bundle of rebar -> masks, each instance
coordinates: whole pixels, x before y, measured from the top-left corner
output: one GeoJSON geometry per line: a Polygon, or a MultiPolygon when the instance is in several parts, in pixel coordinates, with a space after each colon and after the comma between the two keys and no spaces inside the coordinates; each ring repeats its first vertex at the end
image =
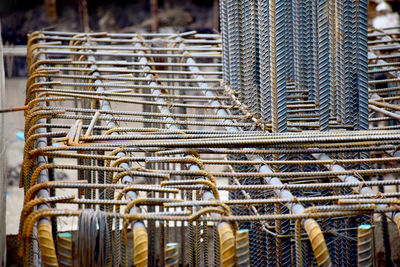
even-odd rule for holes
{"type": "Polygon", "coordinates": [[[373,266],[375,259],[374,231],[382,231],[387,265],[391,263],[390,235],[400,236],[387,230],[393,222],[400,232],[399,150],[400,140],[398,96],[399,86],[399,29],[369,30],[367,51],[367,1],[324,1],[308,0],[232,1],[222,0],[220,5],[221,35],[186,32],[174,34],[80,33],[41,31],[30,34],[28,44],[29,78],[27,82],[25,114],[25,145],[20,186],[24,188],[25,196],[20,225],[21,254],[26,266],[308,266],[373,266]],[[59,181],[55,175],[60,170],[67,172],[68,180],[59,181]]]}

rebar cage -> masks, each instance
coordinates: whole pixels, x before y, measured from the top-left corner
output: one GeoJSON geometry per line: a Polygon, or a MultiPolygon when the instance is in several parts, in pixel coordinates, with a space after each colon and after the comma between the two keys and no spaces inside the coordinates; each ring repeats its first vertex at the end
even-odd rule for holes
{"type": "Polygon", "coordinates": [[[30,34],[28,44],[29,78],[27,82],[24,160],[21,169],[21,186],[26,191],[20,225],[21,253],[26,266],[309,266],[372,266],[374,259],[374,231],[383,231],[386,257],[391,260],[388,224],[394,222],[400,232],[399,194],[399,118],[398,29],[370,30],[367,49],[366,1],[303,1],[299,0],[241,1],[222,0],[220,6],[221,34],[200,34],[193,31],[176,34],[75,33],[43,31],[30,34]],[[67,173],[68,179],[60,181],[55,178],[60,169],[67,173]]]}

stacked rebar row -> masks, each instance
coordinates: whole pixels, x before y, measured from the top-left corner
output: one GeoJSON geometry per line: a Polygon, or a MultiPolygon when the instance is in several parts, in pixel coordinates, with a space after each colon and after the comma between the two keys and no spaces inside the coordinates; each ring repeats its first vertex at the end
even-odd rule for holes
{"type": "MultiPolygon", "coordinates": [[[[21,169],[21,186],[26,190],[20,230],[21,250],[26,266],[246,266],[344,266],[371,265],[374,261],[374,231],[381,231],[387,262],[391,261],[391,235],[398,238],[399,232],[388,231],[389,227],[400,228],[398,176],[400,160],[398,118],[398,38],[400,34],[371,30],[369,44],[369,130],[362,130],[331,120],[329,131],[321,131],[318,104],[304,104],[314,100],[305,88],[286,78],[285,109],[272,108],[275,96],[260,89],[275,86],[258,71],[262,49],[246,56],[246,84],[234,89],[231,82],[241,76],[230,76],[230,86],[226,79],[226,70],[240,69],[232,58],[243,56],[243,51],[221,49],[221,44],[225,45],[227,35],[203,34],[188,32],[177,34],[144,34],[37,32],[29,35],[28,60],[30,77],[27,82],[24,160],[21,169]],[[261,107],[272,116],[286,116],[285,130],[273,121],[261,120],[247,104],[261,107]],[[250,91],[253,98],[265,99],[257,104],[243,101],[250,91]],[[67,172],[68,179],[61,181],[56,178],[59,171],[67,172]],[[259,83],[251,77],[258,77],[259,83]]],[[[281,3],[250,2],[242,5],[249,15],[242,24],[259,34],[237,43],[242,49],[264,44],[259,37],[291,27],[309,28],[294,21],[288,22],[289,14],[270,10],[282,8],[281,3]],[[264,25],[251,19],[265,9],[264,19],[278,26],[272,30],[258,32],[264,25]],[[285,20],[284,29],[278,24],[285,20]]],[[[305,57],[298,57],[297,52],[279,61],[264,69],[265,73],[290,69],[292,60],[302,64],[305,57]]],[[[284,41],[298,48],[296,36],[285,35],[284,41]]],[[[294,2],[285,1],[284,10],[299,11],[294,2]]],[[[235,2],[221,3],[221,13],[226,12],[235,2]]],[[[299,16],[297,20],[312,20],[313,16],[299,16]]],[[[304,1],[303,5],[312,10],[311,1],[304,1]]],[[[264,48],[274,50],[276,40],[264,48]]],[[[310,45],[310,53],[318,52],[310,45]]]]}
{"type": "Polygon", "coordinates": [[[304,92],[309,97],[298,103],[304,110],[315,114],[319,119],[314,125],[322,131],[332,129],[336,124],[357,130],[368,130],[367,41],[367,1],[342,0],[338,1],[302,0],[261,0],[257,1],[223,0],[221,4],[221,30],[223,39],[224,61],[224,82],[253,115],[266,123],[272,123],[273,132],[285,132],[289,126],[287,119],[287,110],[292,98],[304,92]]]}

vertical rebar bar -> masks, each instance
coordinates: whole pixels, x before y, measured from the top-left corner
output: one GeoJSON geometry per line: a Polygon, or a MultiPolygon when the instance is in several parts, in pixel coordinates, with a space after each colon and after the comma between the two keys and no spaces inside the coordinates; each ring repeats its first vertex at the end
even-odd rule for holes
{"type": "Polygon", "coordinates": [[[363,267],[370,267],[374,266],[373,247],[374,247],[373,240],[373,229],[371,225],[360,225],[358,228],[358,266],[363,267]]]}
{"type": "Polygon", "coordinates": [[[169,267],[178,267],[179,265],[179,249],[178,251],[179,246],[178,243],[167,243],[165,249],[165,262],[164,266],[169,267]]]}
{"type": "Polygon", "coordinates": [[[229,28],[228,23],[228,1],[226,0],[220,0],[220,30],[222,37],[222,44],[223,64],[223,68],[222,66],[223,74],[223,80],[224,84],[229,85],[230,85],[230,66],[229,64],[230,60],[230,56],[229,52],[230,52],[229,44],[230,42],[229,37],[230,35],[228,29],[229,28]]]}
{"type": "Polygon", "coordinates": [[[303,265],[302,247],[301,234],[301,222],[300,220],[296,220],[295,223],[295,232],[294,230],[295,236],[294,235],[295,243],[295,257],[296,267],[302,267],[303,265]]]}
{"type": "Polygon", "coordinates": [[[318,50],[318,59],[319,93],[319,123],[321,131],[325,131],[329,130],[330,113],[332,84],[331,81],[332,76],[331,71],[331,63],[332,59],[331,48],[331,9],[330,0],[320,0],[318,3],[318,39],[319,43],[318,50]]]}
{"type": "Polygon", "coordinates": [[[358,121],[356,125],[358,130],[368,130],[368,120],[369,116],[368,107],[368,50],[367,52],[368,40],[367,36],[368,24],[367,16],[368,10],[368,5],[367,1],[356,1],[357,18],[356,25],[358,26],[357,39],[357,47],[358,67],[357,71],[358,83],[357,90],[359,95],[358,100],[359,100],[358,107],[358,121]]]}
{"type": "Polygon", "coordinates": [[[260,42],[259,43],[259,53],[260,83],[259,87],[260,103],[260,115],[262,119],[266,122],[271,122],[271,89],[270,66],[270,28],[269,24],[270,20],[269,15],[269,1],[262,0],[258,0],[259,35],[260,42]]]}
{"type": "Polygon", "coordinates": [[[231,0],[227,2],[228,29],[229,49],[229,70],[230,84],[232,89],[240,93],[241,87],[241,56],[240,58],[241,48],[240,39],[241,31],[239,22],[240,14],[240,7],[239,0],[231,0]]]}
{"type": "Polygon", "coordinates": [[[246,267],[250,266],[249,244],[249,230],[247,229],[242,229],[236,232],[236,252],[235,250],[236,258],[236,266],[241,267],[246,267]]]}
{"type": "Polygon", "coordinates": [[[287,113],[286,100],[287,102],[286,95],[287,95],[286,88],[287,74],[285,56],[287,55],[286,40],[285,14],[286,10],[286,5],[285,0],[274,0],[271,7],[272,11],[271,18],[273,22],[271,26],[273,33],[273,41],[274,45],[272,46],[273,60],[272,64],[276,72],[274,77],[277,81],[273,81],[272,100],[273,119],[272,122],[273,132],[285,132],[287,128],[286,111],[287,113]]]}

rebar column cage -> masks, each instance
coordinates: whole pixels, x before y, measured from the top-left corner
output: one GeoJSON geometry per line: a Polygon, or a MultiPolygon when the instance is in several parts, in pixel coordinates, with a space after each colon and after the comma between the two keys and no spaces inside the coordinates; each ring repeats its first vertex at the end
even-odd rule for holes
{"type": "Polygon", "coordinates": [[[400,230],[399,200],[400,144],[399,113],[399,29],[369,30],[367,52],[366,1],[223,1],[220,5],[222,34],[201,34],[194,31],[173,34],[79,33],[41,31],[29,34],[28,55],[29,76],[26,93],[25,147],[20,186],[24,188],[25,196],[20,225],[21,255],[26,266],[295,266],[354,266],[374,263],[373,231],[382,231],[387,262],[391,261],[389,227],[393,224],[400,230]],[[59,171],[67,173],[67,180],[57,179],[59,171]],[[325,11],[335,15],[322,16],[325,11]]]}

